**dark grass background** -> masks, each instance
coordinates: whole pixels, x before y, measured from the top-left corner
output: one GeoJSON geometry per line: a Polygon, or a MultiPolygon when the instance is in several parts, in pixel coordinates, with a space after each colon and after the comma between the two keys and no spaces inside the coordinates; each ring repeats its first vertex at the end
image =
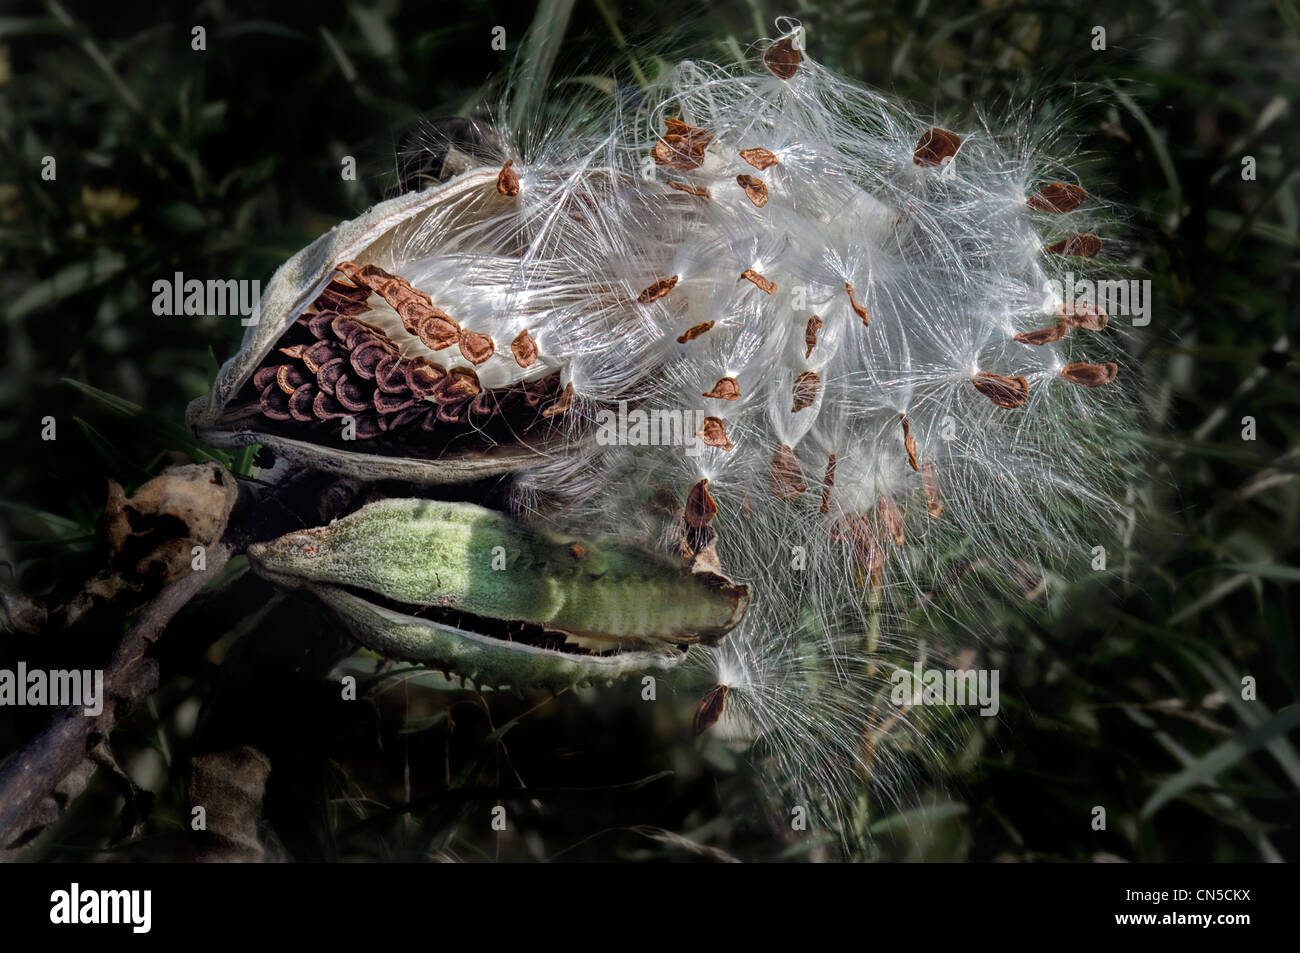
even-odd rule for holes
{"type": "MultiPolygon", "coordinates": [[[[1152,454],[1135,490],[1132,540],[1107,571],[1068,581],[1047,606],[980,607],[980,619],[954,618],[989,635],[1003,679],[1002,717],[982,721],[945,765],[919,772],[899,803],[876,803],[860,858],[948,860],[1270,860],[1300,857],[1300,757],[1283,710],[1300,695],[1294,623],[1300,537],[1298,319],[1300,18],[1295,2],[1165,3],[874,2],[683,4],[542,2],[537,40],[559,44],[551,76],[653,74],[665,43],[732,60],[785,13],[802,19],[817,60],[958,119],[976,106],[1031,101],[1047,116],[1067,114],[1091,159],[1087,181],[1127,208],[1134,267],[1153,282],[1154,316],[1140,338],[1145,417],[1138,439],[1152,454]],[[1245,675],[1257,679],[1258,700],[1240,699],[1245,675]],[[1107,50],[1091,49],[1093,26],[1107,28],[1107,50]],[[1244,156],[1255,158],[1257,178],[1242,180],[1244,156]],[[1242,440],[1245,416],[1254,417],[1258,438],[1242,440]],[[1093,829],[1094,807],[1106,808],[1106,830],[1093,829]]],[[[160,277],[267,279],[278,264],[339,220],[359,213],[397,184],[395,152],[417,117],[468,111],[510,64],[537,10],[521,3],[9,3],[0,17],[0,432],[0,570],[6,584],[57,603],[96,567],[95,527],[109,476],[132,488],[171,462],[202,456],[181,427],[184,404],[201,393],[241,336],[236,318],[154,317],[151,284],[160,277]],[[206,52],[190,49],[193,26],[207,28],[206,52]],[[357,181],[340,178],[342,156],[356,157],[357,181]],[[56,418],[57,441],[40,440],[43,417],[56,418]],[[506,28],[507,52],[491,50],[491,30],[506,28]],[[57,158],[55,181],[39,176],[45,155],[57,158]]],[[[186,787],[201,704],[208,732],[257,732],[276,760],[263,833],[275,855],[301,859],[462,859],[831,858],[840,856],[835,831],[790,832],[787,815],[761,807],[741,759],[717,739],[690,737],[691,697],[641,704],[635,684],[557,698],[480,696],[390,675],[367,702],[345,704],[319,671],[285,662],[336,638],[333,622],[313,604],[273,596],[235,562],[212,601],[180,618],[165,641],[166,685],[114,741],[122,764],[155,799],[146,823],[118,839],[121,797],[99,780],[36,851],[37,858],[158,859],[183,855],[186,787]],[[510,830],[492,832],[489,810],[506,805],[510,830]]],[[[91,665],[121,635],[122,619],[99,616],[56,642],[0,633],[0,660],[91,665]]],[[[41,712],[0,710],[0,753],[40,726],[41,712]]],[[[348,669],[368,677],[375,662],[357,655],[348,669]]]]}

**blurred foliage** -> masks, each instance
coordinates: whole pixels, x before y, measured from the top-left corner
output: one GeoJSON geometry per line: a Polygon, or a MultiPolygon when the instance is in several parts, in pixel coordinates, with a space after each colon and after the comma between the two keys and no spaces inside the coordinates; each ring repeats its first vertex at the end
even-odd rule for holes
{"type": "MultiPolygon", "coordinates": [[[[1133,519],[1108,571],[1051,580],[1047,601],[955,611],[943,624],[982,635],[1002,676],[1003,713],[972,726],[960,751],[869,822],[873,840],[859,856],[885,859],[1244,860],[1300,857],[1300,765],[1293,717],[1300,684],[1295,635],[1300,536],[1298,316],[1300,20],[1294,0],[1197,3],[920,2],[913,8],[872,0],[723,3],[543,2],[536,47],[554,53],[553,84],[565,76],[652,76],[668,47],[734,60],[783,13],[801,18],[818,60],[950,116],[1029,101],[1044,120],[1065,119],[1089,161],[1085,182],[1127,208],[1131,264],[1153,282],[1154,320],[1139,336],[1149,467],[1132,489],[1133,519]],[[1258,680],[1258,702],[1240,700],[1244,675],[1258,680]],[[1107,50],[1092,49],[1093,26],[1106,27],[1107,50]],[[1107,829],[1093,830],[1093,806],[1106,807],[1107,829]],[[1254,417],[1258,439],[1241,439],[1245,416],[1254,417]],[[1256,179],[1242,179],[1244,156],[1256,161],[1256,179]]],[[[535,11],[512,2],[260,4],[237,0],[170,5],[49,2],[11,5],[0,19],[0,346],[4,373],[0,378],[0,574],[33,595],[58,601],[90,572],[106,476],[133,487],[170,461],[197,454],[179,423],[242,333],[235,318],[156,317],[151,310],[153,280],[173,275],[258,279],[338,220],[355,215],[395,186],[395,148],[418,115],[469,110],[507,66],[535,11]],[[491,49],[491,29],[505,27],[508,52],[491,49]],[[346,155],[357,159],[356,182],[339,175],[346,155]],[[58,440],[40,439],[45,416],[56,419],[58,440]],[[194,26],[206,28],[206,51],[190,48],[194,26]],[[57,160],[57,179],[41,179],[43,156],[57,160]]],[[[642,705],[633,685],[547,700],[454,691],[437,674],[388,670],[358,719],[328,683],[299,676],[222,689],[219,661],[290,631],[305,639],[333,627],[310,603],[274,597],[234,564],[219,593],[241,609],[234,617],[178,619],[168,682],[118,739],[124,766],[158,798],[144,836],[109,848],[121,799],[102,781],[89,790],[42,853],[44,857],[148,858],[173,855],[187,819],[187,764],[201,701],[230,690],[276,727],[280,753],[268,806],[268,838],[296,859],[531,858],[825,859],[839,856],[833,834],[791,832],[785,816],[763,817],[742,758],[715,737],[690,738],[691,697],[642,705]],[[493,804],[509,806],[510,832],[489,830],[493,804]]],[[[113,620],[65,645],[32,645],[6,634],[0,660],[86,658],[115,640],[113,620]]],[[[0,750],[9,751],[39,724],[38,713],[5,711],[0,750]]],[[[373,682],[375,661],[355,655],[344,668],[373,682]]]]}

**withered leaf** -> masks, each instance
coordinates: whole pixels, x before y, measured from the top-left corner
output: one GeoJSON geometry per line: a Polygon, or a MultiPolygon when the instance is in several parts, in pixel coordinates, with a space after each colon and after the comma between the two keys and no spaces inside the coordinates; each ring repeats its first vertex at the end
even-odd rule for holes
{"type": "Polygon", "coordinates": [[[782,80],[789,80],[796,74],[802,59],[800,51],[795,46],[793,36],[788,36],[774,42],[764,51],[763,61],[768,70],[782,80]]]}
{"type": "Polygon", "coordinates": [[[905,544],[905,531],[903,514],[888,496],[881,494],[878,499],[877,512],[882,524],[894,541],[896,545],[901,546],[905,544]]]}
{"type": "Polygon", "coordinates": [[[870,323],[870,316],[868,310],[858,301],[853,284],[846,281],[844,286],[849,297],[851,306],[855,313],[862,319],[864,326],[869,327],[870,323]]]}
{"type": "Polygon", "coordinates": [[[750,165],[761,171],[779,163],[777,156],[769,150],[762,148],[752,148],[740,150],[739,155],[750,165]]]}
{"type": "Polygon", "coordinates": [[[904,436],[904,443],[908,458],[909,464],[914,471],[919,469],[918,463],[917,450],[914,438],[910,431],[910,423],[905,413],[899,415],[904,436]]]}
{"type": "Polygon", "coordinates": [[[1042,345],[1060,340],[1070,332],[1070,325],[1062,319],[1055,326],[1030,332],[1016,334],[1013,339],[1018,342],[1034,345],[1042,345]]]}
{"type": "Polygon", "coordinates": [[[1087,257],[1093,257],[1100,251],[1103,245],[1102,240],[1096,235],[1084,233],[1085,234],[1077,234],[1046,247],[1044,251],[1048,253],[1068,256],[1087,257]]]}
{"type": "Polygon", "coordinates": [[[694,484],[688,494],[685,509],[684,518],[687,525],[691,527],[698,528],[705,526],[716,516],[718,508],[708,490],[708,479],[704,478],[694,484]]]}
{"type": "Polygon", "coordinates": [[[517,364],[522,368],[529,368],[538,358],[538,348],[535,340],[526,329],[511,341],[511,350],[517,364]]]}
{"type": "Polygon", "coordinates": [[[741,274],[741,278],[748,280],[765,293],[769,295],[773,294],[777,289],[777,285],[753,269],[748,269],[741,274]]]}
{"type": "Polygon", "coordinates": [[[713,416],[704,417],[701,428],[696,434],[706,445],[728,451],[734,448],[727,435],[725,421],[721,418],[713,416]]]}
{"type": "Polygon", "coordinates": [[[913,159],[916,166],[931,167],[939,166],[951,160],[958,150],[962,141],[961,137],[955,133],[938,127],[934,127],[921,136],[914,152],[913,159]]]}
{"type": "Polygon", "coordinates": [[[725,377],[718,380],[711,391],[704,393],[704,397],[733,401],[739,398],[740,394],[738,383],[735,378],[725,377]]]}
{"type": "Polygon", "coordinates": [[[818,315],[812,315],[807,321],[804,338],[806,347],[805,358],[809,358],[817,342],[818,334],[820,330],[823,326],[823,322],[818,315]]]}
{"type": "Polygon", "coordinates": [[[1115,363],[1094,364],[1078,362],[1066,365],[1062,370],[1062,376],[1075,383],[1088,387],[1095,387],[1110,383],[1116,378],[1118,369],[1115,363]]]}
{"type": "Polygon", "coordinates": [[[998,406],[1009,409],[1021,406],[1028,397],[1028,381],[1023,377],[1008,377],[980,370],[971,381],[976,389],[998,406]]]}
{"type": "Polygon", "coordinates": [[[828,455],[828,462],[823,481],[823,486],[820,507],[820,512],[824,514],[828,512],[830,508],[830,503],[831,491],[834,485],[837,459],[836,454],[832,453],[828,455]]]}
{"type": "Polygon", "coordinates": [[[637,298],[637,303],[646,304],[655,301],[669,293],[678,283],[680,276],[676,275],[670,277],[659,279],[642,291],[637,298]]]}
{"type": "Polygon", "coordinates": [[[1063,321],[1072,327],[1090,331],[1101,331],[1107,326],[1108,317],[1105,312],[1086,302],[1080,301],[1070,305],[1062,304],[1057,306],[1057,314],[1063,321]]]}
{"type": "Polygon", "coordinates": [[[670,187],[679,191],[685,192],[700,198],[711,199],[711,192],[705,187],[692,186],[686,183],[669,180],[666,184],[670,187]]]}
{"type": "Polygon", "coordinates": [[[775,452],[771,465],[772,492],[778,497],[785,500],[794,500],[806,489],[799,460],[792,449],[787,445],[783,445],[775,452]]]}
{"type": "Polygon", "coordinates": [[[459,337],[459,350],[466,359],[476,366],[488,360],[495,352],[495,344],[491,336],[471,331],[462,331],[459,337]]]}
{"type": "Polygon", "coordinates": [[[520,183],[518,175],[512,170],[513,158],[505,162],[498,176],[496,186],[498,193],[505,196],[518,196],[520,189],[520,183]]]}
{"type": "Polygon", "coordinates": [[[759,178],[746,174],[741,174],[736,177],[737,183],[743,188],[748,198],[755,207],[761,208],[765,206],[768,200],[768,190],[766,184],[759,178]]]}
{"type": "Polygon", "coordinates": [[[709,691],[698,705],[693,717],[693,728],[695,735],[699,735],[714,725],[722,716],[728,689],[726,685],[719,684],[709,691]]]}
{"type": "Polygon", "coordinates": [[[1076,185],[1057,182],[1044,187],[1028,198],[1027,203],[1032,210],[1047,213],[1065,213],[1077,208],[1087,197],[1086,190],[1076,185]]]}
{"type": "Polygon", "coordinates": [[[926,500],[927,512],[930,517],[937,519],[942,515],[944,507],[939,494],[937,479],[934,464],[928,460],[922,467],[922,485],[926,500]]]}
{"type": "Polygon", "coordinates": [[[571,381],[565,387],[560,396],[552,403],[542,411],[542,416],[548,418],[567,412],[571,405],[574,395],[574,389],[571,381]]]}
{"type": "Polygon", "coordinates": [[[684,344],[699,337],[713,327],[715,322],[709,321],[694,325],[677,338],[677,343],[684,344]]]}
{"type": "Polygon", "coordinates": [[[793,405],[790,413],[795,413],[814,404],[819,393],[821,384],[819,375],[812,371],[803,371],[795,379],[793,387],[793,405]]]}

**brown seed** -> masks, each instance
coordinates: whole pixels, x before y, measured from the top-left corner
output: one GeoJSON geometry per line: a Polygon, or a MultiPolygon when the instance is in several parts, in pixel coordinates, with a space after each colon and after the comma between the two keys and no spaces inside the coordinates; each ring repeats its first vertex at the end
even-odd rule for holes
{"type": "Polygon", "coordinates": [[[349,365],[345,358],[340,357],[327,362],[321,366],[316,375],[317,385],[325,393],[333,395],[336,383],[341,376],[346,373],[349,365]]]}
{"type": "Polygon", "coordinates": [[[828,462],[824,477],[820,508],[820,512],[824,514],[828,512],[830,508],[830,501],[831,491],[834,485],[837,457],[833,453],[828,456],[828,462]]]}
{"type": "Polygon", "coordinates": [[[1072,327],[1090,331],[1101,331],[1107,326],[1108,317],[1105,312],[1086,302],[1076,302],[1071,305],[1062,304],[1057,306],[1057,314],[1066,323],[1072,327]]]}
{"type": "Polygon", "coordinates": [[[759,273],[752,269],[748,269],[741,274],[741,278],[748,280],[765,293],[769,295],[773,294],[777,289],[777,285],[759,273]]]}
{"type": "Polygon", "coordinates": [[[806,489],[799,460],[789,445],[782,445],[775,453],[771,463],[772,492],[778,497],[785,500],[794,500],[806,489]]]}
{"type": "Polygon", "coordinates": [[[770,45],[764,52],[763,61],[768,70],[780,79],[789,80],[796,74],[802,59],[800,51],[795,47],[793,37],[784,37],[770,45]]]}
{"type": "Polygon", "coordinates": [[[305,352],[311,345],[302,344],[299,344],[288,347],[279,348],[279,352],[291,358],[300,360],[305,352]]]}
{"type": "Polygon", "coordinates": [[[587,552],[586,548],[579,544],[574,542],[569,549],[570,553],[575,560],[582,560],[586,558],[587,552]]]}
{"type": "Polygon", "coordinates": [[[389,354],[381,359],[375,370],[375,379],[377,388],[385,393],[397,395],[410,396],[411,392],[403,360],[399,355],[389,354]]]}
{"type": "Polygon", "coordinates": [[[659,279],[641,292],[636,299],[639,304],[646,304],[655,301],[669,293],[678,283],[680,276],[676,275],[670,277],[659,279]]]}
{"type": "Polygon", "coordinates": [[[874,581],[883,565],[884,559],[884,549],[877,544],[876,536],[868,519],[860,514],[846,514],[837,518],[830,528],[830,535],[834,540],[851,544],[855,559],[861,569],[870,574],[874,581]]]}
{"type": "Polygon", "coordinates": [[[1094,257],[1101,249],[1104,242],[1096,235],[1084,233],[1085,234],[1077,234],[1046,247],[1045,252],[1053,254],[1082,257],[1094,257]]]}
{"type": "Polygon", "coordinates": [[[358,413],[371,408],[371,396],[367,389],[356,378],[349,374],[344,374],[335,382],[335,398],[344,409],[351,413],[358,413]]]}
{"type": "Polygon", "coordinates": [[[846,281],[844,286],[849,297],[851,306],[854,311],[862,320],[865,327],[869,327],[870,323],[870,316],[868,311],[857,299],[854,287],[852,283],[846,281]]]}
{"type": "Polygon", "coordinates": [[[922,467],[922,486],[926,498],[927,512],[931,518],[937,519],[942,515],[944,507],[940,498],[934,464],[928,460],[922,467]]]}
{"type": "Polygon", "coordinates": [[[703,164],[705,150],[714,137],[705,130],[690,125],[674,117],[670,117],[665,120],[666,131],[653,148],[651,155],[656,164],[664,165],[681,170],[693,170],[703,164]]]}
{"type": "Polygon", "coordinates": [[[1009,409],[1021,406],[1028,397],[1028,383],[1024,377],[1008,377],[980,370],[971,381],[976,389],[998,406],[1009,409]]]}
{"type": "Polygon", "coordinates": [[[440,405],[455,405],[473,398],[479,394],[482,388],[476,373],[473,369],[465,367],[453,367],[441,382],[434,397],[440,405]]]}
{"type": "Polygon", "coordinates": [[[1070,332],[1070,325],[1062,319],[1055,326],[1031,332],[1015,334],[1014,341],[1035,345],[1042,345],[1060,340],[1070,332]]]}
{"type": "Polygon", "coordinates": [[[910,424],[904,412],[900,417],[904,438],[905,447],[908,457],[909,464],[914,471],[919,470],[916,443],[910,431],[910,424]]]}
{"type": "Polygon", "coordinates": [[[718,508],[708,490],[708,481],[706,477],[694,484],[688,494],[684,517],[686,525],[695,528],[706,526],[716,516],[718,508]]]}
{"type": "Polygon", "coordinates": [[[338,419],[349,415],[348,411],[329,394],[323,391],[318,391],[313,401],[312,412],[315,419],[323,421],[333,419],[338,419]]]}
{"type": "Polygon", "coordinates": [[[259,408],[264,416],[271,420],[278,421],[286,421],[292,419],[288,406],[289,397],[274,382],[264,389],[259,397],[259,408]]]}
{"type": "Polygon", "coordinates": [[[542,416],[548,418],[565,413],[571,406],[574,394],[573,384],[570,382],[565,387],[560,396],[546,408],[542,410],[542,416]]]}
{"type": "Polygon", "coordinates": [[[415,332],[425,346],[432,350],[441,350],[459,342],[460,334],[460,328],[452,319],[441,315],[431,314],[423,319],[416,328],[415,332]]]}
{"type": "Polygon", "coordinates": [[[666,184],[670,187],[679,191],[685,192],[700,198],[711,199],[711,193],[707,188],[694,186],[685,183],[669,180],[666,184]]]}
{"type": "Polygon", "coordinates": [[[445,369],[440,365],[434,364],[422,358],[418,358],[412,361],[404,362],[408,388],[417,399],[423,399],[433,395],[446,374],[445,369]]]}
{"type": "Polygon", "coordinates": [[[805,356],[806,360],[810,356],[817,342],[818,334],[823,325],[823,322],[818,315],[813,315],[807,321],[804,338],[806,347],[805,356]]]}
{"type": "Polygon", "coordinates": [[[289,396],[288,405],[288,410],[293,419],[299,422],[306,423],[312,422],[316,419],[312,410],[313,401],[317,391],[312,382],[306,382],[299,387],[289,396]]]}
{"type": "Polygon", "coordinates": [[[749,199],[755,207],[762,208],[768,203],[768,192],[766,184],[760,179],[751,175],[741,174],[736,177],[736,181],[744,190],[749,199]]]}
{"type": "Polygon", "coordinates": [[[510,159],[505,162],[498,176],[496,186],[498,193],[505,196],[518,196],[520,189],[520,184],[518,176],[511,168],[514,160],[510,159]]]}
{"type": "Polygon", "coordinates": [[[694,325],[677,338],[677,343],[684,344],[696,338],[705,333],[712,328],[715,322],[709,321],[700,324],[694,325]]]}
{"type": "Polygon", "coordinates": [[[720,684],[711,689],[703,698],[697,707],[693,717],[693,726],[694,734],[698,736],[707,730],[719,720],[723,713],[728,686],[720,684]]]}
{"type": "Polygon", "coordinates": [[[285,364],[279,367],[275,376],[276,385],[286,394],[292,394],[308,380],[307,374],[298,366],[285,364]]]}
{"type": "Polygon", "coordinates": [[[1042,188],[1027,200],[1029,207],[1036,211],[1055,214],[1068,212],[1078,207],[1087,197],[1086,190],[1076,185],[1057,182],[1042,188]]]}
{"type": "Polygon", "coordinates": [[[750,165],[761,171],[779,163],[777,156],[772,152],[763,148],[752,148],[739,151],[740,156],[750,165]]]}
{"type": "Polygon", "coordinates": [[[1075,383],[1088,387],[1095,387],[1110,383],[1116,378],[1118,369],[1116,363],[1093,364],[1078,362],[1066,365],[1061,372],[1063,377],[1075,383]]]}
{"type": "Polygon", "coordinates": [[[881,494],[878,499],[877,512],[881,522],[885,529],[893,539],[896,545],[901,546],[905,544],[905,530],[903,514],[888,496],[881,494]]]}
{"type": "Polygon", "coordinates": [[[704,397],[733,401],[739,398],[740,394],[738,383],[734,377],[723,377],[717,382],[712,390],[703,394],[704,397]]]}
{"type": "Polygon", "coordinates": [[[511,341],[511,350],[517,364],[522,368],[529,368],[538,359],[538,350],[536,342],[526,329],[511,341]]]}
{"type": "Polygon", "coordinates": [[[466,360],[477,366],[492,357],[495,352],[495,345],[493,340],[489,335],[468,331],[462,331],[459,340],[459,350],[466,360]]]}
{"type": "Polygon", "coordinates": [[[725,421],[721,418],[713,416],[703,418],[701,429],[695,433],[706,445],[730,451],[734,446],[727,436],[725,421]]]}
{"type": "Polygon", "coordinates": [[[409,390],[398,394],[392,393],[377,389],[371,400],[376,411],[382,414],[396,414],[413,406],[415,399],[409,390]]]}
{"type": "Polygon", "coordinates": [[[955,133],[935,126],[924,134],[919,141],[913,155],[914,164],[924,167],[936,167],[950,161],[957,151],[962,141],[961,137],[955,133]]]}
{"type": "Polygon", "coordinates": [[[819,375],[812,371],[803,371],[796,377],[793,387],[793,405],[790,413],[795,413],[814,404],[819,393],[821,384],[819,375]]]}
{"type": "Polygon", "coordinates": [[[254,374],[252,380],[254,386],[259,392],[263,390],[268,386],[276,381],[279,368],[276,364],[261,366],[254,374]]]}

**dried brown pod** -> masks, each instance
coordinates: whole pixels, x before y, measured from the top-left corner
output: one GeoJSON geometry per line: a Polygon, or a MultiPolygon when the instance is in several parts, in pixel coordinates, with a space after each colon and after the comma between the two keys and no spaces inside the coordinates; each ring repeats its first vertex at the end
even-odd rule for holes
{"type": "Polygon", "coordinates": [[[574,389],[571,381],[565,387],[560,396],[551,404],[542,411],[542,416],[548,418],[567,412],[571,405],[574,395],[574,389]]]}
{"type": "Polygon", "coordinates": [[[939,494],[938,484],[934,464],[928,460],[922,467],[922,484],[926,502],[928,515],[932,518],[937,519],[942,515],[944,507],[939,494]]]}
{"type": "Polygon", "coordinates": [[[718,380],[711,391],[705,393],[701,396],[732,401],[739,399],[740,393],[738,383],[735,378],[725,377],[718,380]]]}
{"type": "Polygon", "coordinates": [[[1057,214],[1071,211],[1081,205],[1087,196],[1086,190],[1076,185],[1057,182],[1044,187],[1027,199],[1027,203],[1031,209],[1040,212],[1057,214]]]}
{"type": "Polygon", "coordinates": [[[660,279],[641,291],[636,300],[641,304],[650,303],[668,294],[678,283],[680,276],[675,275],[670,277],[660,279]]]}
{"type": "Polygon", "coordinates": [[[492,357],[495,352],[495,344],[491,336],[471,331],[462,331],[459,338],[459,350],[466,360],[477,366],[492,357]]]}
{"type": "Polygon", "coordinates": [[[708,491],[708,479],[704,478],[694,484],[688,494],[685,506],[684,519],[687,526],[698,528],[705,526],[710,523],[717,513],[718,507],[708,491]]]}
{"type": "Polygon", "coordinates": [[[914,471],[919,470],[917,451],[915,440],[910,431],[910,423],[905,413],[901,413],[900,419],[904,437],[904,443],[908,458],[909,464],[914,471]]]}
{"type": "Polygon", "coordinates": [[[1030,332],[1019,333],[1014,336],[1014,341],[1035,345],[1043,345],[1060,340],[1069,334],[1070,326],[1066,321],[1060,320],[1055,326],[1030,332]]]}
{"type": "Polygon", "coordinates": [[[834,485],[837,459],[836,454],[831,453],[828,457],[828,462],[823,481],[823,486],[820,507],[820,512],[824,514],[828,512],[830,508],[830,501],[831,491],[834,485]]]}
{"type": "Polygon", "coordinates": [[[1058,305],[1057,312],[1062,321],[1074,328],[1091,331],[1101,331],[1107,326],[1108,316],[1105,312],[1086,302],[1079,301],[1069,305],[1065,304],[1058,305]]]}
{"type": "Polygon", "coordinates": [[[702,335],[712,328],[715,322],[709,321],[694,325],[677,338],[677,343],[684,344],[702,335]]]}
{"type": "Polygon", "coordinates": [[[776,41],[765,50],[763,56],[763,61],[768,70],[782,80],[790,80],[798,70],[802,59],[801,52],[795,45],[793,36],[787,36],[776,41]]]}
{"type": "Polygon", "coordinates": [[[769,150],[762,148],[752,148],[740,150],[739,155],[750,165],[761,171],[765,170],[773,165],[778,164],[779,160],[775,154],[769,150]]]}
{"type": "Polygon", "coordinates": [[[803,371],[796,377],[793,386],[793,405],[790,413],[796,413],[814,404],[820,391],[821,381],[818,374],[812,371],[803,371]]]}
{"type": "Polygon", "coordinates": [[[845,289],[849,297],[851,306],[854,311],[861,319],[865,327],[869,327],[870,323],[870,316],[868,310],[858,301],[853,284],[845,281],[845,289]]]}
{"type": "Polygon", "coordinates": [[[1023,377],[1009,377],[981,370],[971,380],[976,389],[998,406],[1009,409],[1021,406],[1028,397],[1028,381],[1023,377]]]}
{"type": "Polygon", "coordinates": [[[505,196],[518,196],[520,189],[520,182],[518,176],[512,169],[514,160],[510,159],[505,162],[497,178],[496,188],[498,193],[505,196]]]}
{"type": "Polygon", "coordinates": [[[808,320],[806,325],[804,339],[806,347],[805,354],[806,359],[810,356],[817,342],[818,333],[823,326],[823,322],[818,315],[813,314],[808,320]]]}
{"type": "Polygon", "coordinates": [[[765,293],[769,295],[773,294],[777,289],[777,285],[753,269],[747,269],[742,273],[740,277],[749,281],[765,293]]]}
{"type": "Polygon", "coordinates": [[[762,208],[768,203],[768,190],[766,184],[760,179],[754,176],[746,174],[741,174],[736,177],[737,183],[743,188],[748,198],[755,207],[762,208]]]}
{"type": "Polygon", "coordinates": [[[1044,250],[1048,253],[1068,256],[1085,257],[1093,257],[1101,250],[1103,243],[1099,237],[1093,234],[1084,233],[1074,235],[1048,246],[1044,250]]]}
{"type": "Polygon", "coordinates": [[[715,416],[708,416],[703,419],[701,429],[695,433],[706,445],[730,451],[734,446],[727,436],[725,420],[715,416]]]}
{"type": "Polygon", "coordinates": [[[1081,362],[1067,364],[1062,370],[1062,376],[1074,383],[1089,387],[1096,387],[1110,383],[1116,378],[1118,368],[1116,363],[1093,364],[1081,362]]]}
{"type": "Polygon", "coordinates": [[[511,350],[517,364],[522,368],[529,368],[538,358],[538,348],[535,340],[526,329],[511,341],[511,350]]]}
{"type": "Polygon", "coordinates": [[[720,684],[710,690],[699,703],[693,717],[693,726],[694,734],[698,736],[711,727],[719,720],[723,713],[728,686],[720,684]]]}
{"type": "Polygon", "coordinates": [[[916,165],[924,167],[936,167],[950,161],[955,156],[962,141],[961,137],[955,133],[935,126],[921,136],[913,155],[913,160],[916,165]]]}
{"type": "Polygon", "coordinates": [[[687,193],[700,198],[711,199],[711,192],[705,187],[692,186],[686,183],[669,180],[666,184],[673,189],[687,193]]]}
{"type": "Polygon", "coordinates": [[[785,500],[792,500],[798,497],[806,488],[800,463],[792,448],[783,444],[774,454],[771,465],[772,492],[778,497],[785,500]]]}
{"type": "Polygon", "coordinates": [[[896,545],[901,546],[905,544],[905,530],[903,514],[890,498],[884,494],[880,494],[877,503],[877,513],[882,525],[892,538],[896,545]]]}

